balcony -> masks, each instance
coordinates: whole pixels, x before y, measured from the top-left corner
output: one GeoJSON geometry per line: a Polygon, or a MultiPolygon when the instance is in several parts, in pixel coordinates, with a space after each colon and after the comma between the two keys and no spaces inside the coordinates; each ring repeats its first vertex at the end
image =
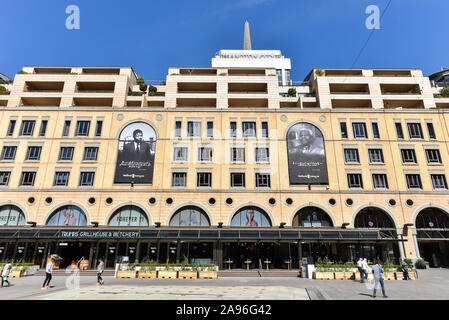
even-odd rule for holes
{"type": "Polygon", "coordinates": [[[419,95],[422,93],[418,84],[380,84],[382,95],[419,95]]]}
{"type": "Polygon", "coordinates": [[[82,74],[89,75],[119,75],[120,73],[120,69],[118,68],[83,68],[82,70],[82,74]]]}
{"type": "Polygon", "coordinates": [[[114,93],[115,87],[115,82],[77,82],[76,85],[76,92],[81,93],[114,93]]]}
{"type": "Polygon", "coordinates": [[[178,93],[204,93],[215,94],[216,92],[216,83],[214,82],[205,83],[195,82],[179,82],[178,85],[178,93]]]}
{"type": "Polygon", "coordinates": [[[411,73],[410,70],[373,70],[373,76],[378,77],[411,77],[411,73]]]}
{"type": "Polygon", "coordinates": [[[339,70],[325,69],[324,72],[325,76],[328,77],[338,77],[347,76],[351,77],[358,76],[363,76],[362,71],[363,70],[339,70]]]}
{"type": "Polygon", "coordinates": [[[228,93],[231,94],[267,94],[267,83],[228,83],[228,93]]]}
{"type": "Polygon", "coordinates": [[[68,74],[70,73],[72,69],[70,68],[60,68],[42,67],[37,67],[35,68],[34,69],[34,74],[68,74]]]}
{"type": "Polygon", "coordinates": [[[228,75],[231,76],[265,76],[265,70],[243,69],[228,69],[228,75]]]}
{"type": "Polygon", "coordinates": [[[177,98],[176,103],[178,108],[179,107],[206,107],[215,108],[216,106],[216,99],[204,98],[205,99],[197,98],[177,98]]]}
{"type": "Polygon", "coordinates": [[[370,99],[353,99],[349,100],[343,99],[332,99],[331,101],[333,110],[334,109],[343,108],[352,108],[350,109],[357,108],[361,108],[365,109],[372,108],[372,104],[370,99]]]}
{"type": "Polygon", "coordinates": [[[384,105],[384,109],[423,109],[424,105],[423,100],[385,100],[383,101],[384,105]]]}
{"type": "Polygon", "coordinates": [[[53,97],[37,97],[33,98],[29,97],[25,98],[22,97],[20,105],[23,106],[60,106],[61,98],[53,97]]]}
{"type": "MultiPolygon", "coordinates": [[[[193,69],[179,69],[179,75],[187,75],[196,76],[201,75],[212,76],[216,76],[217,74],[217,70],[215,69],[195,69],[191,68],[193,69]]],[[[170,74],[173,75],[177,75],[175,74],[170,74]]]]}
{"type": "Polygon", "coordinates": [[[229,108],[268,108],[268,99],[241,99],[229,98],[228,101],[229,108]]]}
{"type": "Polygon", "coordinates": [[[58,92],[62,93],[63,92],[64,82],[36,81],[26,81],[25,83],[24,92],[48,92],[52,93],[54,92],[58,92]]]}
{"type": "Polygon", "coordinates": [[[330,93],[333,94],[370,94],[368,84],[345,84],[331,83],[333,84],[329,84],[330,88],[330,93]]]}
{"type": "Polygon", "coordinates": [[[112,107],[113,98],[74,98],[73,101],[73,106],[76,107],[80,106],[99,107],[112,107]]]}

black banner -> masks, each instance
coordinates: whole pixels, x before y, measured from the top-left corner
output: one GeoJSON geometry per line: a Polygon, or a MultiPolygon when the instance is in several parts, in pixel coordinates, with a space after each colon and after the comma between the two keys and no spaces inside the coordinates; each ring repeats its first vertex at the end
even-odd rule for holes
{"type": "Polygon", "coordinates": [[[153,178],[154,156],[155,158],[156,136],[155,131],[150,125],[143,122],[134,122],[125,127],[120,134],[119,141],[118,154],[114,182],[119,183],[148,184],[152,184],[153,178]]]}
{"type": "Polygon", "coordinates": [[[292,126],[287,133],[287,144],[289,168],[289,179],[291,185],[328,184],[328,177],[326,160],[323,135],[316,127],[308,123],[299,123],[292,126]]]}

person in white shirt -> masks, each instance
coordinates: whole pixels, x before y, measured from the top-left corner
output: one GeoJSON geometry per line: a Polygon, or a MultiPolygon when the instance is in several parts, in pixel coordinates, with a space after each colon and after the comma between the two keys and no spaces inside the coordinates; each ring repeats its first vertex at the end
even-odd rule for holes
{"type": "Polygon", "coordinates": [[[8,260],[2,271],[1,278],[2,276],[1,285],[3,287],[5,281],[10,287],[10,284],[8,280],[8,277],[12,268],[12,266],[9,260],[8,260]]]}
{"type": "Polygon", "coordinates": [[[52,276],[52,273],[55,260],[53,257],[50,262],[47,264],[46,269],[46,277],[43,284],[42,289],[48,289],[50,288],[49,284],[51,280],[52,276]]]}
{"type": "Polygon", "coordinates": [[[364,258],[362,264],[362,269],[364,274],[362,278],[361,277],[362,283],[365,279],[366,281],[368,277],[369,268],[370,269],[368,265],[367,260],[368,259],[364,258]]]}
{"type": "Polygon", "coordinates": [[[364,259],[360,258],[357,263],[358,270],[360,274],[361,280],[362,283],[363,281],[363,279],[362,279],[364,275],[364,272],[362,268],[363,260],[364,259]]]}

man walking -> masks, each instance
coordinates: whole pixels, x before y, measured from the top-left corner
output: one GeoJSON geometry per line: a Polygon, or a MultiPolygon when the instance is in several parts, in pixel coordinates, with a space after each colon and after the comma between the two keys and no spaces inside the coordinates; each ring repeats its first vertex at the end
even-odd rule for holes
{"type": "Polygon", "coordinates": [[[382,267],[380,263],[377,263],[374,267],[373,265],[372,271],[374,276],[375,282],[373,296],[374,299],[376,297],[376,293],[379,282],[381,285],[382,293],[384,298],[388,298],[388,297],[385,292],[384,281],[382,274],[384,272],[382,267]]]}
{"type": "Polygon", "coordinates": [[[99,263],[97,269],[97,285],[103,285],[104,281],[102,278],[102,274],[104,271],[104,263],[102,259],[99,259],[99,263]]]}
{"type": "Polygon", "coordinates": [[[55,260],[54,258],[51,258],[51,261],[47,264],[46,269],[46,277],[43,284],[42,289],[48,289],[50,288],[49,284],[52,278],[52,273],[55,260]]]}
{"type": "Polygon", "coordinates": [[[8,280],[9,275],[12,268],[12,266],[9,260],[8,260],[2,271],[1,278],[2,276],[1,284],[2,288],[4,286],[4,282],[6,282],[8,285],[9,288],[10,284],[8,280]]]}
{"type": "Polygon", "coordinates": [[[360,274],[361,279],[361,283],[363,283],[363,279],[364,273],[362,267],[363,263],[363,259],[361,258],[360,257],[357,263],[358,270],[360,274]]]}
{"type": "Polygon", "coordinates": [[[405,278],[405,280],[410,280],[408,269],[408,265],[405,259],[404,259],[401,264],[403,269],[403,274],[405,278]]]}
{"type": "Polygon", "coordinates": [[[368,279],[369,266],[368,265],[367,260],[365,257],[362,262],[362,268],[361,266],[363,273],[363,277],[362,275],[361,281],[363,282],[368,279]]]}

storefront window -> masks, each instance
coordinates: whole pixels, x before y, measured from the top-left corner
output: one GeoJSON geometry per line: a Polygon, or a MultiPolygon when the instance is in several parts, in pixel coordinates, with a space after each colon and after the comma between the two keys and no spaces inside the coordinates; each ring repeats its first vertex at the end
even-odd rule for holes
{"type": "Polygon", "coordinates": [[[263,210],[256,207],[244,207],[237,212],[234,216],[231,221],[231,226],[258,227],[269,227],[272,225],[270,219],[267,214],[263,210]]]}
{"type": "Polygon", "coordinates": [[[109,226],[149,226],[149,221],[147,216],[143,210],[138,207],[134,206],[124,206],[115,211],[110,219],[108,223],[109,226]]]}
{"type": "Polygon", "coordinates": [[[48,226],[87,226],[87,219],[85,214],[82,209],[76,206],[70,205],[69,206],[65,206],[58,209],[51,215],[46,224],[48,226]]]}
{"type": "Polygon", "coordinates": [[[381,209],[372,207],[368,207],[361,210],[357,215],[354,222],[355,228],[395,228],[394,224],[388,214],[381,209]]]}
{"type": "Polygon", "coordinates": [[[419,213],[416,219],[416,223],[415,224],[417,228],[440,228],[449,229],[449,216],[445,212],[440,209],[436,208],[426,208],[419,213]]]}
{"type": "Polygon", "coordinates": [[[293,226],[306,227],[332,227],[333,225],[332,221],[326,212],[321,209],[316,207],[310,206],[311,207],[306,207],[299,210],[295,216],[292,223],[293,226]]]}
{"type": "Polygon", "coordinates": [[[20,226],[25,225],[25,217],[23,213],[18,207],[11,205],[5,205],[0,208],[0,226],[20,226]]]}
{"type": "Polygon", "coordinates": [[[185,207],[178,210],[173,216],[170,220],[169,225],[172,226],[210,226],[210,222],[208,217],[206,213],[201,209],[193,206],[188,206],[190,207],[185,207]]]}

